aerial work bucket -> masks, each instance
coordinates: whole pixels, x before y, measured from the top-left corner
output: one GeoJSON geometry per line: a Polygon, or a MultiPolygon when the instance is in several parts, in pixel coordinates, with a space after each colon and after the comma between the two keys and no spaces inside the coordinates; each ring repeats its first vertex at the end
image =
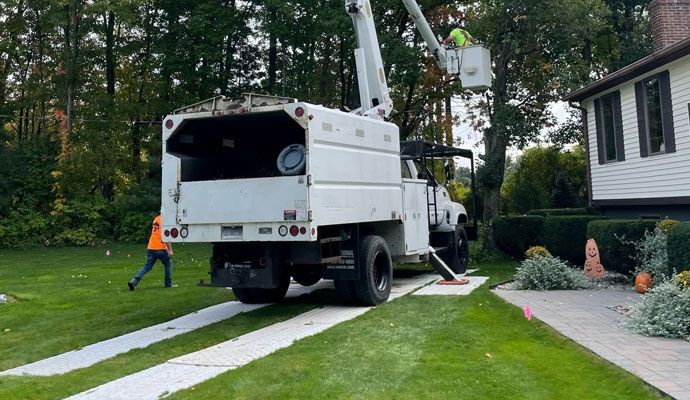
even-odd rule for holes
{"type": "Polygon", "coordinates": [[[490,50],[480,45],[469,46],[446,49],[447,68],[447,72],[452,75],[460,77],[463,88],[479,90],[490,88],[492,79],[491,72],[491,65],[490,50]]]}

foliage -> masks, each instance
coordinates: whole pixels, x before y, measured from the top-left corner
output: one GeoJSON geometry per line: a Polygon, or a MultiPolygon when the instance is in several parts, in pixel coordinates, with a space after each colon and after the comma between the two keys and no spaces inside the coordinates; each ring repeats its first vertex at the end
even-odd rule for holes
{"type": "Polygon", "coordinates": [[[576,200],[570,199],[560,207],[580,207],[586,205],[587,193],[586,168],[584,147],[576,146],[571,152],[562,152],[556,147],[527,149],[518,160],[515,168],[508,172],[501,191],[501,196],[503,203],[502,210],[506,213],[524,213],[536,209],[544,209],[553,205],[551,199],[556,192],[556,185],[559,180],[567,180],[572,186],[576,200]]]}
{"type": "Polygon", "coordinates": [[[571,268],[565,263],[557,257],[545,256],[538,256],[522,261],[516,272],[515,279],[514,288],[518,290],[522,290],[526,289],[535,290],[578,289],[588,287],[587,280],[582,272],[571,268]]]}
{"type": "Polygon", "coordinates": [[[558,216],[581,215],[588,215],[588,210],[584,208],[558,208],[556,209],[537,209],[531,210],[526,213],[528,215],[540,215],[544,217],[553,216],[558,216]]]}
{"type": "Polygon", "coordinates": [[[452,201],[457,202],[463,205],[467,208],[471,198],[471,189],[467,186],[460,182],[455,181],[451,181],[445,186],[449,194],[452,201]]]}
{"type": "Polygon", "coordinates": [[[526,258],[531,259],[535,258],[535,257],[539,256],[543,257],[552,256],[552,255],[545,247],[541,246],[531,246],[525,253],[526,258]]]}
{"type": "Polygon", "coordinates": [[[497,248],[513,258],[522,259],[529,248],[536,245],[544,245],[544,238],[543,234],[545,219],[540,216],[513,216],[511,217],[500,217],[495,219],[491,222],[493,238],[497,248]]]}
{"type": "Polygon", "coordinates": [[[668,234],[670,229],[674,226],[679,223],[679,221],[671,219],[665,219],[661,221],[660,221],[657,226],[664,234],[668,234]]]}
{"type": "Polygon", "coordinates": [[[55,233],[53,237],[54,244],[61,245],[75,245],[79,246],[95,244],[98,238],[105,238],[110,228],[109,224],[105,221],[102,214],[106,206],[105,202],[102,198],[96,197],[86,197],[69,200],[56,200],[55,209],[51,214],[54,218],[52,220],[53,230],[55,233]]]}
{"type": "Polygon", "coordinates": [[[665,280],[671,276],[668,265],[667,236],[658,226],[651,230],[645,231],[642,239],[635,241],[630,241],[619,237],[622,244],[634,246],[635,254],[632,258],[636,261],[635,274],[647,273],[652,275],[656,283],[665,280]]]}
{"type": "Polygon", "coordinates": [[[686,288],[690,288],[690,270],[686,270],[678,274],[677,277],[678,283],[686,288]]]}
{"type": "Polygon", "coordinates": [[[632,272],[635,268],[635,246],[629,243],[623,243],[617,238],[623,238],[628,241],[635,242],[643,238],[646,231],[654,229],[657,221],[651,220],[601,220],[590,222],[587,227],[587,237],[595,240],[598,246],[602,263],[606,269],[625,274],[632,272]]]}
{"type": "Polygon", "coordinates": [[[648,336],[661,336],[675,338],[685,338],[690,336],[690,288],[681,286],[673,279],[656,285],[646,294],[642,298],[642,302],[631,307],[629,318],[624,321],[624,326],[633,331],[648,336]]]}
{"type": "Polygon", "coordinates": [[[569,208],[576,207],[580,204],[575,194],[574,190],[567,177],[563,172],[558,172],[550,198],[550,206],[556,208],[569,208]]]}
{"type": "Polygon", "coordinates": [[[573,216],[551,216],[546,218],[544,229],[544,235],[545,245],[554,255],[562,258],[576,265],[580,266],[584,265],[585,259],[585,247],[588,239],[587,232],[587,226],[592,221],[605,219],[609,218],[602,216],[575,215],[573,216]]]}
{"type": "Polygon", "coordinates": [[[669,269],[672,271],[681,271],[687,268],[690,264],[690,222],[680,222],[669,229],[668,234],[668,257],[669,269]]]}
{"type": "Polygon", "coordinates": [[[16,208],[10,211],[8,217],[0,219],[0,248],[19,247],[29,247],[45,245],[50,233],[50,221],[46,216],[33,210],[30,206],[16,208]]]}

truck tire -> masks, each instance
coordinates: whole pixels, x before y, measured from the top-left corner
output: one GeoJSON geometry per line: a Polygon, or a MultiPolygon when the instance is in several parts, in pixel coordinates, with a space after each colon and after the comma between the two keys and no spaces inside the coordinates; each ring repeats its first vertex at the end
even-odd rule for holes
{"type": "Polygon", "coordinates": [[[278,286],[275,288],[231,288],[237,300],[243,303],[250,304],[273,303],[281,301],[285,296],[289,287],[290,281],[290,275],[287,266],[279,270],[278,281],[278,286]]]}
{"type": "Polygon", "coordinates": [[[293,264],[290,269],[291,276],[297,283],[303,286],[310,286],[315,284],[321,280],[322,276],[322,265],[318,264],[293,264]]]}
{"type": "Polygon", "coordinates": [[[467,239],[467,235],[463,227],[459,223],[452,234],[452,241],[449,243],[447,251],[440,254],[443,260],[454,273],[458,274],[462,274],[466,272],[469,260],[469,244],[467,239]]]}
{"type": "Polygon", "coordinates": [[[386,302],[391,292],[393,275],[392,268],[392,263],[390,251],[385,241],[382,237],[371,235],[363,238],[360,245],[359,259],[359,279],[352,282],[357,303],[364,306],[374,306],[386,302]]]}

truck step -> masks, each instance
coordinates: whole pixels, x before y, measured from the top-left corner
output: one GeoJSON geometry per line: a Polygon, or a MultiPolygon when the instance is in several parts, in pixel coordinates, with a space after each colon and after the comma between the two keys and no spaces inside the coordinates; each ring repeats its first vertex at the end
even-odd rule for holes
{"type": "Polygon", "coordinates": [[[430,246],[429,249],[430,253],[429,256],[429,260],[434,269],[447,281],[456,281],[457,279],[453,272],[437,254],[435,249],[430,246]]]}

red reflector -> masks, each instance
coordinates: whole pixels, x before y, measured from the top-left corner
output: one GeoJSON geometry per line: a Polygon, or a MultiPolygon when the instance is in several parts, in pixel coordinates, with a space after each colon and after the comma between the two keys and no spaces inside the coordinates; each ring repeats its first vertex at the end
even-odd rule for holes
{"type": "Polygon", "coordinates": [[[315,115],[311,114],[309,116],[309,120],[313,120],[314,116],[315,115]]]}
{"type": "Polygon", "coordinates": [[[295,111],[295,115],[298,117],[302,117],[305,113],[305,112],[304,108],[300,107],[297,107],[295,111]]]}
{"type": "Polygon", "coordinates": [[[164,233],[164,235],[167,236],[165,237],[170,236],[170,232],[169,230],[165,230],[164,233]]]}
{"type": "Polygon", "coordinates": [[[299,228],[296,226],[294,225],[290,227],[290,234],[293,236],[297,236],[299,232],[299,228]]]}
{"type": "Polygon", "coordinates": [[[242,106],[239,110],[239,113],[245,113],[246,111],[247,110],[243,107],[242,106]]]}
{"type": "Polygon", "coordinates": [[[171,119],[167,119],[165,123],[165,127],[168,129],[172,129],[174,125],[174,123],[171,119]]]}
{"type": "Polygon", "coordinates": [[[315,228],[312,228],[311,230],[311,234],[314,235],[316,232],[315,228]]]}
{"type": "Polygon", "coordinates": [[[303,234],[307,233],[306,232],[306,228],[305,227],[301,227],[300,229],[300,233],[303,234]]]}
{"type": "Polygon", "coordinates": [[[177,228],[172,228],[170,233],[173,238],[177,238],[178,237],[178,233],[179,233],[177,228]]]}

